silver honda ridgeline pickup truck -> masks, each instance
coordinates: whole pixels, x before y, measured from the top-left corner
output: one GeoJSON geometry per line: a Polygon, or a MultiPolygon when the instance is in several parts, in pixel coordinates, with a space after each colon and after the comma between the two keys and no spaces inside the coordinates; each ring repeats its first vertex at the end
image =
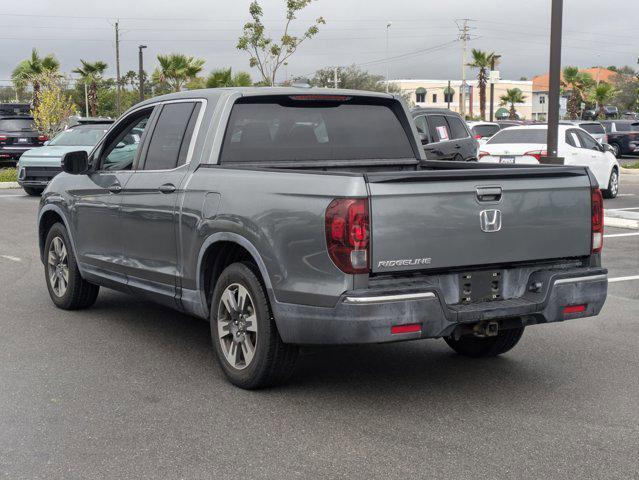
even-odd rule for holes
{"type": "Polygon", "coordinates": [[[598,315],[607,296],[607,271],[599,265],[603,238],[602,195],[587,167],[528,166],[426,161],[419,137],[404,102],[391,95],[358,91],[285,88],[235,88],[192,91],[160,97],[136,105],[119,119],[89,155],[84,150],[65,154],[62,173],[54,178],[42,196],[39,214],[39,243],[49,293],[56,306],[65,309],[87,308],[95,302],[100,286],[139,295],[210,321],[212,342],[221,367],[232,383],[243,388],[256,388],[283,382],[291,374],[300,345],[363,344],[442,337],[453,350],[468,357],[491,357],[513,349],[527,326],[598,315]]]}

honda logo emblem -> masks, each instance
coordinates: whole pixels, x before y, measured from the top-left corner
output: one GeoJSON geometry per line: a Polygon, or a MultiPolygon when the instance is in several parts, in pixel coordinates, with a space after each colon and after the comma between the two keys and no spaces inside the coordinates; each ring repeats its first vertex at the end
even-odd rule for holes
{"type": "Polygon", "coordinates": [[[490,210],[482,210],[479,215],[480,219],[480,226],[482,231],[488,233],[497,232],[501,230],[502,224],[502,215],[500,210],[496,209],[492,209],[490,210]]]}

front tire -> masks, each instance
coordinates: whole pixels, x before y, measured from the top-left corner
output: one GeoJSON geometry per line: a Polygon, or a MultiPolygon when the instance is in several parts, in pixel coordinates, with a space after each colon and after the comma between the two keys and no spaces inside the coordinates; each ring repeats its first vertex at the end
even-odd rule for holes
{"type": "Polygon", "coordinates": [[[252,264],[234,263],[226,268],[221,274],[216,284],[212,295],[210,323],[212,341],[219,363],[230,382],[243,389],[256,389],[280,384],[286,381],[292,374],[298,353],[298,347],[282,343],[274,320],[264,286],[252,264]]]}
{"type": "Polygon", "coordinates": [[[30,196],[40,196],[44,190],[43,188],[33,187],[26,187],[26,186],[22,189],[30,196]]]}
{"type": "Polygon", "coordinates": [[[619,184],[619,174],[616,168],[613,168],[609,180],[608,184],[608,188],[602,191],[603,198],[611,199],[616,198],[618,194],[619,184]]]}
{"type": "Polygon", "coordinates": [[[461,355],[473,358],[481,358],[494,357],[507,352],[513,348],[519,341],[523,335],[524,327],[519,327],[514,329],[500,330],[496,336],[492,337],[484,337],[466,336],[456,340],[452,337],[448,337],[444,339],[449,346],[457,353],[461,355]]]}
{"type": "Polygon", "coordinates": [[[99,292],[99,287],[84,280],[81,276],[66,228],[60,223],[56,223],[49,229],[45,242],[45,275],[48,291],[53,302],[57,307],[68,310],[72,310],[88,308],[95,303],[99,292]]]}
{"type": "Polygon", "coordinates": [[[616,143],[611,143],[609,144],[613,151],[612,153],[614,154],[617,159],[618,157],[618,159],[622,157],[620,145],[616,143]]]}

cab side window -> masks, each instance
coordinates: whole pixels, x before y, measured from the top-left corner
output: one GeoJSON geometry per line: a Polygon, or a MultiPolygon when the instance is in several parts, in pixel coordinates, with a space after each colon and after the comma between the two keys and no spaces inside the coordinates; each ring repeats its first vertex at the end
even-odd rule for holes
{"type": "Polygon", "coordinates": [[[428,125],[426,121],[426,117],[422,115],[415,118],[415,123],[418,133],[428,135],[428,125]]]}
{"type": "Polygon", "coordinates": [[[467,138],[469,134],[461,119],[453,116],[446,116],[447,120],[450,127],[451,137],[452,139],[456,139],[467,138]]]}
{"type": "Polygon", "coordinates": [[[100,157],[101,159],[98,169],[111,171],[130,170],[132,167],[135,159],[150,117],[154,108],[147,109],[132,115],[130,120],[113,132],[113,137],[106,139],[105,147],[100,157]]]}
{"type": "Polygon", "coordinates": [[[589,135],[582,131],[575,131],[578,136],[583,148],[593,150],[597,150],[597,151],[601,150],[600,144],[589,135]]]}
{"type": "Polygon", "coordinates": [[[142,170],[170,170],[184,164],[193,133],[195,123],[199,109],[200,103],[190,102],[178,102],[164,105],[159,115],[151,137],[142,170]]]}
{"type": "Polygon", "coordinates": [[[579,137],[576,135],[575,130],[570,129],[572,130],[567,130],[565,136],[565,140],[567,144],[573,146],[571,147],[581,148],[581,144],[579,140],[579,137]]]}
{"type": "Polygon", "coordinates": [[[428,120],[430,136],[434,142],[447,141],[451,139],[450,129],[448,123],[444,115],[431,115],[428,120]]]}

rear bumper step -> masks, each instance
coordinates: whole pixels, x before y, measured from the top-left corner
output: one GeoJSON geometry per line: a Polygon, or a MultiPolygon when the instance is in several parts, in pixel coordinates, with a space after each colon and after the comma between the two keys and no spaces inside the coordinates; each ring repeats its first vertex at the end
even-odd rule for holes
{"type": "Polygon", "coordinates": [[[350,344],[377,343],[426,338],[437,338],[451,335],[457,327],[490,320],[510,325],[515,317],[522,326],[554,322],[597,315],[603,306],[607,295],[607,270],[599,268],[582,268],[566,272],[547,271],[535,273],[534,280],[544,282],[544,288],[538,293],[526,293],[523,297],[470,304],[447,305],[443,299],[443,293],[434,287],[427,291],[397,292],[380,292],[373,295],[368,291],[351,291],[344,295],[334,308],[318,307],[274,302],[273,311],[281,337],[286,343],[303,344],[350,344]],[[419,329],[411,328],[399,334],[393,332],[405,330],[393,328],[402,325],[412,326],[419,324],[419,329]],[[579,309],[565,309],[571,306],[579,306],[579,309]]]}

